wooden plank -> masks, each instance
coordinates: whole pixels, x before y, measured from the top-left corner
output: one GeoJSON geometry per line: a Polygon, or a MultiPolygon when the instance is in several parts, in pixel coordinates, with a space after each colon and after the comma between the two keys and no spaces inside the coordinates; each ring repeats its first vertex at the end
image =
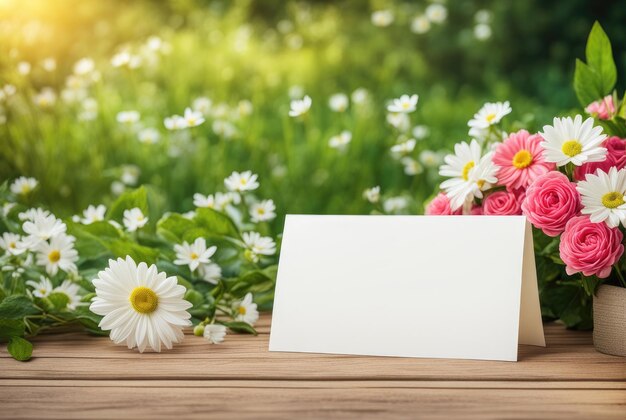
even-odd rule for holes
{"type": "Polygon", "coordinates": [[[498,389],[376,388],[308,388],[305,392],[297,388],[272,388],[248,387],[226,388],[204,388],[154,387],[142,385],[133,388],[121,387],[85,387],[67,386],[45,387],[3,387],[1,418],[114,418],[118,417],[135,418],[246,418],[404,418],[409,417],[448,418],[461,416],[465,418],[561,418],[574,419],[607,418],[624,419],[626,390],[592,390],[498,389]]]}

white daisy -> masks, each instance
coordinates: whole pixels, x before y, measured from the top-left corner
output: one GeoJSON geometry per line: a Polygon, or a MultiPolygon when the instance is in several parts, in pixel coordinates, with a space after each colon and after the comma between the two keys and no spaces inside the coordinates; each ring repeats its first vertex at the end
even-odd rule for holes
{"type": "Polygon", "coordinates": [[[158,142],[160,138],[160,132],[154,128],[148,127],[150,128],[145,128],[139,131],[138,138],[139,142],[146,144],[154,144],[158,142]]]}
{"type": "Polygon", "coordinates": [[[117,261],[110,260],[108,268],[98,273],[98,278],[92,280],[97,292],[90,307],[91,312],[104,316],[99,325],[102,330],[110,330],[110,338],[117,344],[125,342],[130,349],[137,347],[141,353],[147,348],[160,352],[162,345],[171,350],[173,344],[181,342],[184,337],[183,328],[191,325],[190,314],[186,311],[193,305],[183,299],[186,289],[178,284],[175,276],[169,277],[163,272],[158,272],[155,265],[148,266],[143,262],[138,265],[128,255],[125,260],[118,257],[117,261]]]}
{"type": "Polygon", "coordinates": [[[215,120],[212,124],[212,129],[215,134],[224,138],[229,139],[233,138],[238,135],[238,130],[231,122],[223,120],[215,120]]]}
{"type": "Polygon", "coordinates": [[[202,113],[198,111],[195,111],[188,107],[188,108],[185,109],[183,117],[186,123],[187,127],[194,127],[199,125],[202,124],[205,120],[202,113]]]}
{"type": "Polygon", "coordinates": [[[260,255],[273,255],[276,251],[276,245],[272,238],[268,237],[262,237],[260,233],[256,232],[244,232],[242,235],[245,247],[246,247],[246,257],[254,262],[258,262],[260,255]]]}
{"type": "Polygon", "coordinates": [[[50,212],[46,210],[39,208],[32,208],[18,214],[18,218],[22,221],[27,221],[25,220],[33,221],[38,217],[45,217],[50,215],[50,212]]]}
{"type": "Polygon", "coordinates": [[[79,294],[79,286],[69,280],[65,280],[62,284],[54,289],[53,290],[54,293],[62,293],[66,295],[68,299],[67,309],[74,310],[81,304],[81,297],[79,294]]]}
{"type": "Polygon", "coordinates": [[[408,200],[404,197],[398,196],[400,197],[391,197],[387,199],[383,202],[383,208],[386,213],[397,213],[402,211],[407,208],[408,204],[408,200]]]}
{"type": "Polygon", "coordinates": [[[164,126],[169,130],[179,130],[187,128],[187,124],[186,119],[178,115],[174,115],[170,117],[166,117],[164,120],[164,126]]]}
{"type": "Polygon", "coordinates": [[[275,212],[276,208],[273,200],[269,199],[254,203],[250,207],[249,211],[251,218],[252,222],[256,223],[261,222],[273,220],[276,216],[275,212]]]}
{"type": "Polygon", "coordinates": [[[363,192],[363,196],[368,202],[373,203],[377,203],[380,199],[380,186],[376,186],[371,188],[367,189],[363,192]]]}
{"type": "Polygon", "coordinates": [[[388,113],[386,117],[387,122],[395,128],[402,132],[407,132],[410,127],[410,119],[407,114],[403,113],[388,113]]]}
{"type": "Polygon", "coordinates": [[[390,25],[394,20],[394,16],[392,11],[388,10],[379,10],[373,12],[371,16],[371,21],[375,26],[380,27],[386,27],[390,25]]]}
{"type": "Polygon", "coordinates": [[[547,125],[543,127],[543,132],[539,133],[544,140],[541,145],[544,149],[544,157],[547,162],[554,162],[559,166],[563,166],[570,162],[577,166],[591,162],[600,162],[606,160],[607,149],[601,146],[606,137],[602,132],[602,126],[593,127],[594,120],[590,117],[583,122],[581,115],[577,115],[573,120],[571,117],[559,118],[554,118],[553,122],[553,126],[547,125]]]}
{"type": "Polygon", "coordinates": [[[99,221],[103,221],[107,208],[103,205],[94,206],[89,204],[88,208],[83,211],[83,217],[80,221],[84,224],[90,224],[99,221]]]}
{"type": "Polygon", "coordinates": [[[429,20],[434,23],[441,23],[445,21],[448,13],[447,8],[443,5],[438,3],[434,3],[427,6],[425,10],[425,14],[428,19],[429,20]]]}
{"type": "Polygon", "coordinates": [[[53,215],[42,211],[43,212],[35,214],[32,221],[28,220],[23,223],[22,229],[28,236],[25,237],[23,243],[28,247],[32,247],[55,236],[62,234],[67,230],[67,226],[53,215]]]}
{"type": "Polygon", "coordinates": [[[122,168],[122,173],[120,179],[124,184],[132,186],[136,185],[138,181],[141,171],[139,167],[135,165],[124,165],[122,168]]]}
{"type": "Polygon", "coordinates": [[[207,115],[209,115],[212,106],[212,102],[209,98],[205,97],[199,97],[193,101],[192,107],[194,110],[199,112],[206,116],[207,115]]]}
{"type": "Polygon", "coordinates": [[[222,277],[222,273],[221,268],[218,264],[212,263],[200,265],[198,271],[202,279],[207,282],[213,284],[217,284],[222,277]]]}
{"type": "Polygon", "coordinates": [[[138,111],[130,110],[128,111],[123,111],[119,112],[116,116],[116,119],[118,123],[128,125],[132,125],[140,121],[140,114],[138,111]]]}
{"type": "Polygon", "coordinates": [[[203,208],[215,208],[215,199],[213,195],[211,194],[206,196],[202,194],[196,192],[193,196],[193,203],[196,207],[203,208]]]}
{"type": "Polygon", "coordinates": [[[52,276],[56,275],[59,269],[68,273],[78,271],[75,263],[78,259],[78,254],[74,247],[75,237],[61,233],[51,238],[49,242],[47,241],[40,242],[34,249],[37,253],[37,264],[41,266],[45,266],[47,273],[52,276]]]}
{"type": "Polygon", "coordinates": [[[17,70],[19,74],[23,75],[27,75],[30,73],[31,69],[31,65],[30,63],[25,61],[22,61],[17,64],[17,70]]]}
{"type": "Polygon", "coordinates": [[[411,176],[419,174],[423,172],[423,168],[421,164],[419,162],[412,158],[407,156],[401,159],[401,162],[404,166],[404,173],[407,175],[411,176]]]}
{"type": "Polygon", "coordinates": [[[253,297],[251,293],[247,293],[243,300],[234,303],[234,308],[236,316],[235,319],[238,321],[242,321],[252,325],[257,322],[259,317],[259,313],[257,309],[257,304],[253,303],[253,297]]]}
{"type": "Polygon", "coordinates": [[[11,192],[17,195],[27,195],[34,190],[38,186],[38,182],[35,178],[31,178],[22,176],[18,178],[11,184],[10,188],[11,192]]]}
{"type": "Polygon", "coordinates": [[[339,112],[344,112],[348,108],[349,102],[348,96],[342,93],[338,93],[333,95],[329,98],[329,106],[332,111],[339,112]]]}
{"type": "Polygon", "coordinates": [[[352,137],[352,133],[350,131],[344,130],[340,134],[333,136],[329,139],[329,146],[336,149],[341,150],[345,150],[348,145],[351,141],[352,137]]]}
{"type": "Polygon", "coordinates": [[[498,181],[495,175],[498,169],[491,161],[492,153],[489,153],[481,157],[481,147],[475,139],[470,144],[462,142],[455,145],[455,154],[448,155],[444,158],[445,164],[440,168],[439,175],[452,178],[442,182],[441,187],[446,193],[451,202],[451,206],[453,211],[463,206],[466,201],[474,197],[482,198],[482,192],[490,187],[498,181]]]}
{"type": "Polygon", "coordinates": [[[405,141],[395,145],[391,147],[391,150],[392,154],[399,155],[405,155],[413,151],[415,147],[416,143],[416,139],[409,139],[405,141]]]}
{"type": "Polygon", "coordinates": [[[18,255],[24,252],[26,249],[21,246],[21,239],[20,235],[14,233],[4,232],[0,238],[0,247],[9,255],[18,255]]]}
{"type": "Polygon", "coordinates": [[[430,131],[428,127],[424,125],[417,125],[413,128],[412,132],[413,136],[416,140],[420,140],[423,139],[429,135],[430,131]]]}
{"type": "Polygon", "coordinates": [[[229,191],[238,192],[251,191],[256,189],[259,187],[259,183],[257,181],[258,175],[254,174],[250,171],[245,171],[241,173],[233,171],[231,175],[224,180],[224,184],[229,191]]]}
{"type": "Polygon", "coordinates": [[[43,69],[48,72],[52,72],[56,70],[57,64],[56,60],[52,57],[48,57],[48,58],[43,59],[41,64],[43,69]]]}
{"type": "Polygon", "coordinates": [[[148,222],[148,218],[142,213],[141,209],[137,208],[130,209],[124,210],[123,217],[123,223],[126,228],[129,232],[134,232],[142,227],[148,222]]]}
{"type": "Polygon", "coordinates": [[[435,167],[441,164],[442,159],[441,158],[441,154],[431,150],[426,149],[419,153],[419,161],[425,166],[429,168],[435,167]]]}
{"type": "Polygon", "coordinates": [[[415,111],[418,100],[418,95],[414,94],[410,96],[405,94],[399,98],[393,99],[391,103],[387,106],[387,110],[391,113],[409,113],[415,111]]]}
{"type": "Polygon", "coordinates": [[[195,271],[201,264],[207,264],[211,262],[210,257],[214,255],[217,249],[216,245],[207,248],[205,238],[196,238],[192,245],[185,241],[182,245],[174,244],[174,249],[176,253],[176,260],[174,260],[174,264],[179,265],[188,265],[191,271],[195,271]]]}
{"type": "Polygon", "coordinates": [[[428,32],[431,28],[431,21],[427,17],[423,15],[419,15],[412,19],[410,28],[413,33],[419,34],[423,34],[428,32]]]}
{"type": "Polygon", "coordinates": [[[8,202],[6,203],[4,203],[2,207],[2,215],[5,217],[7,217],[11,211],[16,205],[16,203],[8,202]]]}
{"type": "Polygon", "coordinates": [[[289,117],[297,117],[303,115],[308,112],[312,104],[312,99],[307,95],[300,100],[296,99],[291,101],[290,104],[289,117]]]}
{"type": "Polygon", "coordinates": [[[367,102],[369,97],[369,93],[367,89],[363,88],[358,88],[352,92],[351,97],[352,102],[356,104],[363,104],[367,102]]]}
{"type": "Polygon", "coordinates": [[[239,116],[243,117],[251,115],[253,111],[253,105],[251,101],[246,99],[244,99],[239,101],[237,105],[237,109],[239,116]]]}
{"type": "Polygon", "coordinates": [[[56,103],[57,97],[56,93],[52,88],[48,87],[44,87],[41,91],[36,94],[33,98],[34,103],[38,106],[42,108],[47,108],[51,107],[56,103]]]}
{"type": "Polygon", "coordinates": [[[509,114],[512,110],[508,101],[503,102],[485,103],[483,106],[468,123],[468,126],[473,128],[484,129],[492,125],[499,123],[503,117],[509,114]]]}
{"type": "Polygon", "coordinates": [[[226,326],[219,324],[210,324],[204,326],[204,330],[203,334],[204,338],[212,344],[219,344],[223,342],[226,335],[226,326]]]}
{"type": "Polygon", "coordinates": [[[95,63],[92,58],[85,57],[87,58],[82,58],[75,63],[73,69],[74,74],[78,76],[82,76],[87,75],[95,70],[95,63]]]}
{"type": "Polygon", "coordinates": [[[616,167],[610,167],[608,174],[601,170],[597,170],[595,174],[587,174],[585,181],[580,181],[577,185],[577,189],[581,195],[581,199],[583,207],[581,214],[589,214],[591,222],[598,223],[605,222],[610,227],[617,227],[620,223],[625,224],[626,220],[626,170],[623,169],[618,171],[616,167]]]}
{"type": "Polygon", "coordinates": [[[40,275],[40,281],[38,282],[32,280],[26,281],[26,284],[33,288],[32,294],[36,297],[40,298],[44,298],[48,296],[53,290],[53,286],[50,280],[46,277],[40,275]]]}

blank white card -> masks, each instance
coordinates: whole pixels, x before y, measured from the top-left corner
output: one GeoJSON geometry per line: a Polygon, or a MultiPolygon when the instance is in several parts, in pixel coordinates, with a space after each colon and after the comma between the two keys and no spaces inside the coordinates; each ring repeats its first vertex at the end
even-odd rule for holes
{"type": "Polygon", "coordinates": [[[271,351],[308,352],[384,356],[477,359],[517,361],[518,343],[545,346],[540,310],[530,225],[523,216],[328,216],[288,215],[285,224],[278,273],[269,347],[271,351]]]}

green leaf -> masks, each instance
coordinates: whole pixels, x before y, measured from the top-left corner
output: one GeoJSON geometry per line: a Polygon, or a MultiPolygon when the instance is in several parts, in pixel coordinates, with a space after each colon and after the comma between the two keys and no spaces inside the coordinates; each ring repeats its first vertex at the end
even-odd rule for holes
{"type": "Polygon", "coordinates": [[[0,341],[6,341],[14,336],[20,336],[24,335],[25,331],[25,325],[22,319],[0,319],[0,341]]]}
{"type": "Polygon", "coordinates": [[[576,63],[574,79],[574,88],[577,96],[582,106],[586,106],[591,103],[603,97],[602,89],[600,87],[602,83],[598,74],[582,61],[576,58],[576,63]]]}
{"type": "Polygon", "coordinates": [[[190,220],[177,213],[171,213],[160,219],[157,224],[157,234],[158,234],[165,239],[171,242],[178,243],[182,242],[183,234],[194,227],[194,223],[190,220]]]}
{"type": "MultiPolygon", "coordinates": [[[[101,238],[98,233],[94,233],[90,232],[87,227],[92,225],[82,225],[67,221],[68,233],[69,233],[77,238],[76,248],[82,261],[96,259],[111,254],[106,243],[106,242],[102,239],[108,237],[104,235],[101,238]]],[[[96,227],[90,229],[94,232],[98,230],[102,231],[105,229],[96,227]]],[[[97,222],[100,223],[105,223],[110,226],[111,229],[118,231],[112,226],[111,226],[106,222],[97,222]]]]}
{"type": "Polygon", "coordinates": [[[69,297],[64,293],[54,292],[48,295],[46,299],[50,302],[53,308],[57,310],[61,310],[65,309],[70,301],[69,297]]]}
{"type": "Polygon", "coordinates": [[[7,349],[13,358],[19,361],[26,361],[30,359],[32,355],[33,347],[32,343],[27,340],[20,337],[15,336],[10,338],[7,349]]]}
{"type": "Polygon", "coordinates": [[[148,206],[147,193],[145,188],[142,186],[134,190],[127,191],[120,195],[116,201],[112,205],[108,215],[109,219],[120,221],[123,219],[123,214],[124,210],[135,208],[139,208],[145,216],[148,214],[148,206]]]}
{"type": "Polygon", "coordinates": [[[33,305],[33,302],[27,297],[23,295],[13,295],[5,298],[0,304],[0,318],[9,319],[20,319],[26,316],[35,314],[39,312],[33,305]]]}
{"type": "Polygon", "coordinates": [[[142,262],[149,264],[155,263],[159,254],[158,250],[140,245],[136,243],[121,239],[110,242],[109,246],[112,253],[117,257],[125,258],[127,256],[131,256],[137,263],[142,262]]]}
{"type": "Polygon", "coordinates": [[[205,299],[203,295],[199,292],[195,290],[191,289],[189,289],[185,294],[184,299],[188,301],[192,304],[194,308],[196,308],[200,306],[204,303],[205,303],[205,299]]]}
{"type": "Polygon", "coordinates": [[[256,330],[249,324],[245,322],[238,321],[235,321],[231,322],[224,322],[223,324],[226,326],[231,330],[235,332],[242,333],[246,333],[256,335],[258,334],[256,330]]]}
{"type": "Polygon", "coordinates": [[[197,225],[199,227],[203,228],[212,235],[223,236],[227,236],[233,238],[241,239],[240,232],[230,217],[225,214],[209,208],[200,208],[196,210],[196,215],[193,220],[197,225]]]}
{"type": "Polygon", "coordinates": [[[599,23],[596,21],[593,26],[588,39],[586,47],[586,52],[587,64],[599,77],[599,87],[601,94],[600,98],[607,94],[614,88],[617,78],[616,66],[613,58],[611,44],[609,39],[599,23]]]}

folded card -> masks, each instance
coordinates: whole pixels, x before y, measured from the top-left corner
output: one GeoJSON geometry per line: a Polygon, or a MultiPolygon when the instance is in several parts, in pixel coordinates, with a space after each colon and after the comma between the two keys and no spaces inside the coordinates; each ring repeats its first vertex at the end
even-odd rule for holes
{"type": "Polygon", "coordinates": [[[524,216],[332,216],[288,215],[286,219],[279,265],[269,347],[270,351],[308,352],[365,355],[499,360],[517,361],[518,343],[545,346],[538,295],[531,229],[524,216]]]}

